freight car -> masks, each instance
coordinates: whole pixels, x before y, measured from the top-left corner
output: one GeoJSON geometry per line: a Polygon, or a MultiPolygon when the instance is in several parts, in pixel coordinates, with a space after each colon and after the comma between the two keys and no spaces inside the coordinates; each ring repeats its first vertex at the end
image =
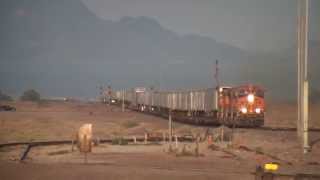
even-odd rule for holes
{"type": "Polygon", "coordinates": [[[171,113],[173,119],[177,121],[194,124],[205,125],[221,125],[241,127],[258,127],[264,124],[265,105],[264,98],[264,90],[258,86],[252,85],[243,85],[245,86],[233,87],[222,87],[202,89],[192,90],[170,91],[158,91],[152,89],[148,90],[145,88],[134,88],[129,90],[117,91],[112,94],[112,101],[116,104],[120,104],[124,103],[127,108],[151,114],[167,117],[171,113]]]}

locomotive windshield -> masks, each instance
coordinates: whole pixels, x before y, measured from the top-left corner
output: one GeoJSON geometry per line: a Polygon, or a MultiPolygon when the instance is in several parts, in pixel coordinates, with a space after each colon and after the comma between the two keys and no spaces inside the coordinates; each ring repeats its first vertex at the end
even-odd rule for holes
{"type": "Polygon", "coordinates": [[[262,90],[256,90],[255,93],[256,96],[261,97],[263,98],[264,96],[264,91],[262,90]]]}
{"type": "Polygon", "coordinates": [[[256,89],[250,90],[246,88],[244,89],[239,89],[236,93],[237,96],[240,97],[248,96],[250,94],[254,94],[255,96],[262,97],[263,99],[264,95],[264,91],[260,89],[256,89]]]}

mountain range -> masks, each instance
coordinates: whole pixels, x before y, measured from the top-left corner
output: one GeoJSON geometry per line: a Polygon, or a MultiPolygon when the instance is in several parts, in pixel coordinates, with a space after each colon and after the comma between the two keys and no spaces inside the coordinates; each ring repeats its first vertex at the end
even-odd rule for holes
{"type": "MultiPolygon", "coordinates": [[[[215,60],[219,59],[219,77],[222,84],[229,85],[240,85],[244,83],[255,83],[264,86],[271,98],[293,98],[296,93],[296,65],[295,44],[284,53],[260,53],[249,52],[229,44],[218,42],[212,38],[195,34],[183,35],[165,28],[153,18],[145,17],[124,17],[117,21],[101,19],[94,14],[79,0],[2,0],[0,8],[0,22],[2,26],[0,30],[0,89],[15,95],[20,94],[23,90],[31,88],[38,89],[44,96],[60,96],[91,97],[98,94],[98,85],[111,85],[114,89],[141,86],[152,86],[163,89],[198,88],[212,87],[215,83],[214,78],[215,60]]],[[[313,89],[320,89],[320,84],[317,80],[320,73],[316,71],[320,68],[319,55],[320,42],[310,41],[310,71],[311,85],[313,89]]]]}

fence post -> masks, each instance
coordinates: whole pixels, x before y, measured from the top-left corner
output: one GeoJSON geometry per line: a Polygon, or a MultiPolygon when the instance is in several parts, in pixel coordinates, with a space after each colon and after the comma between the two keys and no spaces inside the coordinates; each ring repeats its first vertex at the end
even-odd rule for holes
{"type": "Polygon", "coordinates": [[[144,143],[147,144],[148,142],[148,133],[145,133],[144,139],[144,143]]]}
{"type": "Polygon", "coordinates": [[[175,135],[175,145],[177,149],[178,147],[178,137],[179,136],[175,135]]]}

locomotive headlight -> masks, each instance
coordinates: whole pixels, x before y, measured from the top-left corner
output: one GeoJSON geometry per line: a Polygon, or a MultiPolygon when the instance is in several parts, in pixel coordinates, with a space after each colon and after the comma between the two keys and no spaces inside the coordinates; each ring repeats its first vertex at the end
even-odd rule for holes
{"type": "Polygon", "coordinates": [[[113,99],[110,101],[113,103],[115,103],[115,100],[113,99]]]}
{"type": "Polygon", "coordinates": [[[253,103],[254,101],[254,95],[253,94],[249,94],[247,97],[247,99],[249,103],[253,103]]]}
{"type": "Polygon", "coordinates": [[[244,108],[241,108],[241,112],[244,114],[248,113],[247,112],[247,108],[246,107],[242,107],[244,108]]]}
{"type": "Polygon", "coordinates": [[[258,115],[259,114],[261,113],[261,109],[260,108],[256,108],[255,111],[258,115]]]}

